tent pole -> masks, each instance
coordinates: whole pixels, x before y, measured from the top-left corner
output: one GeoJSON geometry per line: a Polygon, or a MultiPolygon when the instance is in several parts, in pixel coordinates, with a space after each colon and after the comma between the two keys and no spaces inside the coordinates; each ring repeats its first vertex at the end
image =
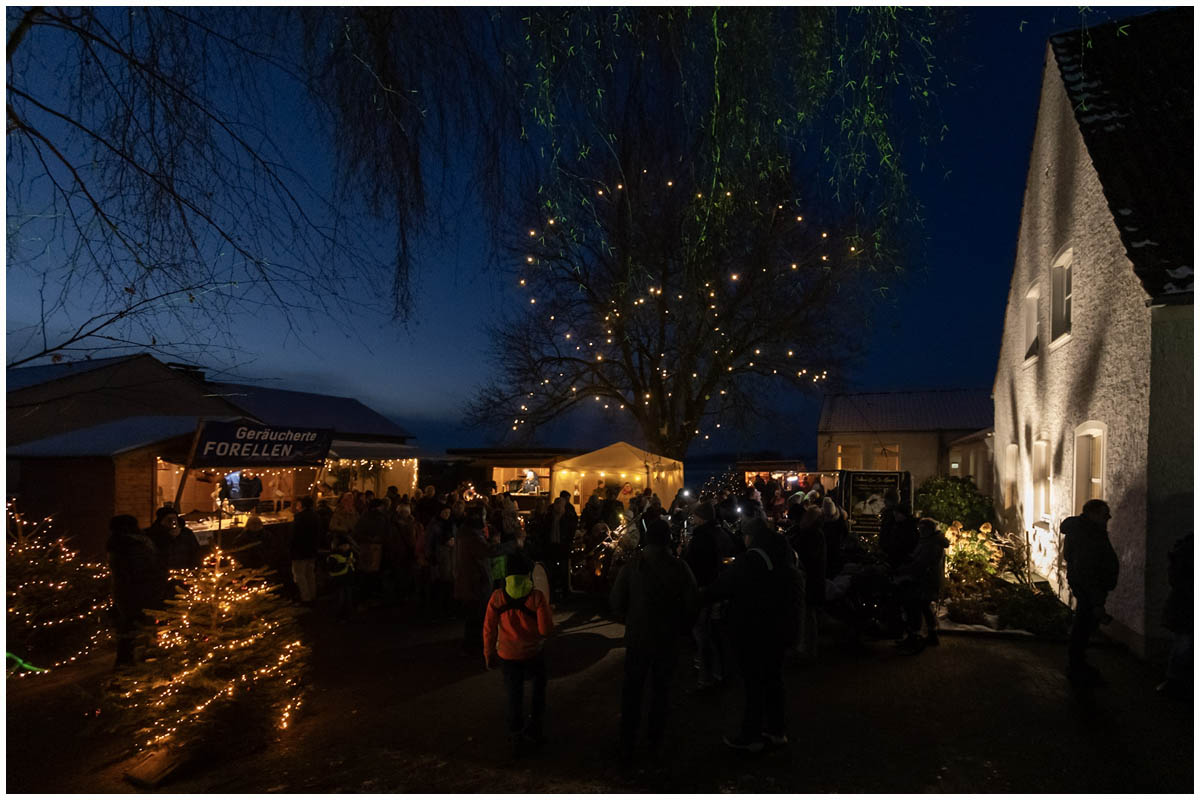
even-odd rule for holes
{"type": "Polygon", "coordinates": [[[204,425],[204,421],[199,421],[190,447],[184,470],[181,476],[180,480],[176,493],[173,506],[177,514],[180,513],[180,505],[186,482],[192,468],[192,464],[198,445],[204,425]]]}

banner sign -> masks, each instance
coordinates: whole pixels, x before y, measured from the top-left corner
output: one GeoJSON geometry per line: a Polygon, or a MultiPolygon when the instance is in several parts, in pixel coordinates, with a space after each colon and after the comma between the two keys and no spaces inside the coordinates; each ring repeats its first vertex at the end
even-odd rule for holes
{"type": "Polygon", "coordinates": [[[879,515],[884,510],[884,494],[890,489],[896,491],[903,501],[910,488],[905,479],[907,474],[899,472],[860,472],[852,471],[847,473],[848,485],[845,498],[852,526],[855,532],[860,533],[869,532],[878,533],[881,522],[879,515]]]}
{"type": "Polygon", "coordinates": [[[206,421],[197,442],[191,467],[262,467],[319,466],[324,463],[332,441],[332,430],[285,427],[275,427],[254,423],[238,423],[206,421]]]}

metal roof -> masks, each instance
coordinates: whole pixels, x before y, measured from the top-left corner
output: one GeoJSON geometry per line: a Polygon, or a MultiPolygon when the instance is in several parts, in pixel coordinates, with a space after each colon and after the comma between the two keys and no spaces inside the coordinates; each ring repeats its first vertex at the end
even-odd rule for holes
{"type": "Polygon", "coordinates": [[[359,437],[398,439],[410,439],[413,435],[359,401],[351,398],[230,383],[209,383],[211,393],[270,425],[333,429],[338,438],[359,437]]]}
{"type": "Polygon", "coordinates": [[[949,390],[825,395],[817,430],[824,432],[920,431],[961,430],[977,431],[991,426],[993,421],[993,406],[989,389],[949,390]]]}
{"type": "Polygon", "coordinates": [[[1124,19],[1081,31],[1077,30],[1052,36],[1049,42],[1081,132],[1134,271],[1151,298],[1193,293],[1194,262],[1193,131],[1193,8],[1183,7],[1124,19]]]}
{"type": "Polygon", "coordinates": [[[6,391],[13,391],[81,374],[143,356],[145,353],[126,356],[66,362],[51,364],[6,369],[6,391]]]}
{"type": "Polygon", "coordinates": [[[195,416],[136,416],[52,436],[7,448],[7,458],[105,457],[194,433],[200,419],[195,416]]]}

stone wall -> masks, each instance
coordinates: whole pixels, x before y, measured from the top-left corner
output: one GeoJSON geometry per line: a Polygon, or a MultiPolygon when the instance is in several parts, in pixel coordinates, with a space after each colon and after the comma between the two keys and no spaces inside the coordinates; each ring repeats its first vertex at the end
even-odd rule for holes
{"type": "MultiPolygon", "coordinates": [[[[1103,495],[1114,514],[1109,530],[1121,564],[1121,579],[1107,606],[1120,625],[1113,628],[1138,651],[1143,651],[1145,633],[1146,486],[1150,380],[1150,316],[1145,293],[1132,270],[1064,90],[1060,74],[1048,51],[994,392],[996,462],[1003,471],[1005,445],[1018,444],[1017,501],[1004,522],[1029,534],[1035,567],[1065,600],[1069,595],[1060,555],[1060,523],[1074,512],[1075,431],[1083,422],[1096,421],[1107,426],[1103,495]],[[1050,341],[1050,267],[1067,248],[1073,249],[1072,319],[1070,333],[1050,341]],[[1033,519],[1033,444],[1040,440],[1049,443],[1050,520],[1033,519]],[[1022,304],[1032,287],[1038,287],[1038,351],[1027,360],[1022,323],[1022,304]]],[[[1002,508],[1004,476],[996,482],[997,508],[1002,508]]]]}

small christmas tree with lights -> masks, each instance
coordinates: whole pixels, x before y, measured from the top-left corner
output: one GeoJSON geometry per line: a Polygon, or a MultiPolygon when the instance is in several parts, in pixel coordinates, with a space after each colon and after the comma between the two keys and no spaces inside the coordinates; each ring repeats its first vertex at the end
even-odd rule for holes
{"type": "Polygon", "coordinates": [[[67,537],[58,535],[52,517],[36,521],[23,518],[11,500],[7,505],[7,543],[6,576],[7,585],[6,648],[7,675],[11,677],[42,674],[77,661],[111,638],[106,612],[109,605],[109,574],[106,565],[82,562],[77,552],[69,548],[67,537]]]}
{"type": "Polygon", "coordinates": [[[301,683],[309,648],[302,643],[295,609],[282,599],[268,569],[241,567],[232,556],[217,547],[200,568],[175,574],[180,583],[164,610],[155,612],[160,624],[142,662],[118,674],[109,688],[114,730],[129,735],[132,748],[139,751],[161,747],[175,753],[213,752],[225,744],[241,750],[268,742],[276,731],[287,728],[300,705],[301,683]]]}

